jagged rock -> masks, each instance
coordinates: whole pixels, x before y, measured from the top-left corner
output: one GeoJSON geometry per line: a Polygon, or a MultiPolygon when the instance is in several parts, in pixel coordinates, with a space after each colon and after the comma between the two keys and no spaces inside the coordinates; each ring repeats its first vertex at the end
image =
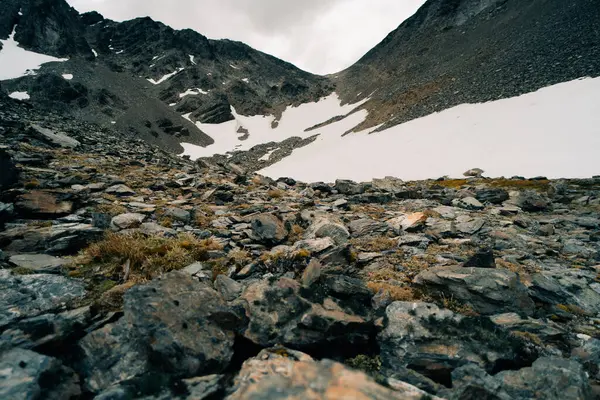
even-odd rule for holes
{"type": "Polygon", "coordinates": [[[378,179],[374,178],[372,181],[372,186],[374,190],[381,191],[396,194],[402,193],[406,191],[406,186],[402,180],[394,177],[386,177],[382,179],[378,179]]]}
{"type": "Polygon", "coordinates": [[[49,191],[41,190],[34,190],[18,196],[15,206],[18,213],[26,217],[35,218],[55,218],[70,214],[73,210],[74,204],[70,201],[62,199],[63,195],[49,191]]]}
{"type": "Polygon", "coordinates": [[[366,185],[358,183],[348,180],[336,180],[334,188],[338,193],[346,195],[355,195],[364,193],[366,190],[366,185]]]}
{"type": "Polygon", "coordinates": [[[32,133],[54,145],[60,147],[74,148],[80,145],[80,142],[62,133],[56,133],[49,129],[33,124],[31,128],[32,133]]]}
{"type": "Polygon", "coordinates": [[[20,254],[18,255],[14,255],[9,258],[10,262],[15,265],[38,273],[54,273],[59,271],[68,261],[64,259],[44,254],[20,254]]]}
{"type": "Polygon", "coordinates": [[[303,291],[300,282],[283,277],[272,283],[261,281],[249,285],[241,296],[250,322],[244,333],[245,337],[262,346],[271,346],[279,343],[297,348],[331,345],[331,343],[359,345],[368,341],[368,337],[373,328],[367,307],[370,303],[371,295],[362,282],[345,281],[343,277],[330,276],[322,277],[308,289],[303,291]],[[318,292],[318,296],[312,299],[318,292]]]}
{"type": "Polygon", "coordinates": [[[492,249],[480,249],[468,260],[463,264],[463,267],[471,268],[496,268],[495,258],[492,249]]]}
{"type": "Polygon", "coordinates": [[[46,348],[59,348],[80,335],[94,322],[90,307],[82,307],[72,310],[65,311],[57,314],[48,313],[24,319],[11,323],[9,328],[3,331],[0,337],[0,342],[4,345],[11,347],[16,347],[29,349],[46,348]]]}
{"type": "Polygon", "coordinates": [[[364,236],[376,233],[384,233],[388,228],[386,224],[375,220],[369,219],[360,219],[352,221],[349,225],[349,229],[353,236],[357,237],[364,236]]]}
{"type": "Polygon", "coordinates": [[[14,216],[15,212],[14,205],[11,203],[4,203],[0,202],[0,228],[2,228],[7,221],[11,220],[14,216]]]}
{"type": "Polygon", "coordinates": [[[4,190],[9,188],[18,182],[19,176],[19,172],[10,154],[5,149],[0,147],[0,171],[2,171],[2,174],[0,174],[0,190],[4,190]]]}
{"type": "Polygon", "coordinates": [[[325,216],[316,216],[312,223],[307,230],[308,237],[315,238],[330,238],[334,241],[336,245],[340,245],[345,244],[351,235],[343,224],[335,219],[325,216]]]}
{"type": "Polygon", "coordinates": [[[481,210],[485,208],[483,204],[480,201],[473,197],[466,197],[464,198],[460,198],[452,200],[452,204],[453,206],[462,208],[468,210],[481,210]]]}
{"type": "Polygon", "coordinates": [[[417,212],[399,216],[385,222],[390,226],[396,234],[400,234],[404,231],[409,232],[417,232],[423,229],[426,225],[427,219],[428,219],[427,215],[421,212],[417,212]]]}
{"type": "Polygon", "coordinates": [[[573,269],[563,270],[557,271],[544,271],[533,275],[528,288],[531,296],[535,301],[544,304],[558,306],[565,308],[573,313],[580,313],[593,315],[600,312],[600,293],[594,285],[597,274],[592,272],[573,269]]]}
{"type": "Polygon", "coordinates": [[[473,365],[467,365],[455,371],[453,376],[456,387],[448,394],[448,399],[482,399],[517,400],[540,399],[557,400],[594,399],[591,388],[582,366],[575,361],[554,357],[543,357],[536,360],[532,366],[513,371],[504,371],[494,376],[490,376],[480,369],[473,365]]]}
{"type": "MultiPolygon", "coordinates": [[[[303,353],[283,348],[275,348],[261,351],[257,356],[244,362],[240,371],[234,381],[231,394],[226,398],[230,400],[241,400],[259,398],[287,398],[291,395],[299,399],[342,399],[389,400],[420,400],[427,397],[426,393],[413,386],[399,382],[394,386],[394,390],[381,386],[362,372],[352,370],[339,363],[329,360],[315,361],[309,356],[303,353]]],[[[428,396],[433,400],[439,398],[428,396]]]]}
{"type": "Polygon", "coordinates": [[[311,252],[311,254],[316,254],[324,252],[326,250],[330,249],[336,245],[333,239],[329,237],[325,237],[323,238],[313,239],[309,239],[301,240],[295,243],[293,247],[293,250],[305,249],[311,252]]]}
{"type": "Polygon", "coordinates": [[[111,186],[109,188],[105,189],[105,193],[109,194],[113,194],[117,196],[128,197],[126,196],[131,196],[135,195],[135,191],[123,184],[119,184],[111,186]]]}
{"type": "Polygon", "coordinates": [[[518,275],[508,270],[498,269],[451,267],[433,267],[419,273],[414,279],[414,283],[435,295],[443,294],[470,305],[477,312],[483,314],[492,314],[511,311],[520,312],[530,315],[534,309],[534,303],[528,295],[527,289],[519,280],[518,275]]]}
{"type": "Polygon", "coordinates": [[[499,188],[483,188],[476,190],[476,196],[475,194],[476,199],[483,203],[501,204],[505,201],[509,199],[509,194],[506,190],[499,188]]]}
{"type": "Polygon", "coordinates": [[[41,399],[58,400],[75,398],[81,394],[78,376],[69,368],[65,366],[57,359],[39,354],[29,350],[19,349],[13,349],[0,355],[0,398],[17,400],[24,399],[41,399]]]}
{"type": "Polygon", "coordinates": [[[385,328],[377,337],[381,350],[382,363],[385,370],[391,373],[405,374],[404,368],[411,369],[439,383],[449,386],[452,382],[451,371],[466,363],[475,362],[490,372],[506,364],[513,365],[525,365],[533,355],[527,353],[521,343],[507,333],[500,330],[486,318],[466,317],[456,314],[449,310],[441,309],[433,304],[413,302],[397,302],[389,305],[386,310],[387,324],[385,328]]]}
{"type": "Polygon", "coordinates": [[[121,214],[116,216],[112,218],[111,223],[111,228],[114,230],[137,228],[142,224],[146,217],[144,214],[136,213],[127,213],[121,214]]]}
{"type": "Polygon", "coordinates": [[[582,338],[582,345],[571,350],[571,357],[577,359],[582,364],[593,379],[600,382],[600,340],[584,335],[578,335],[578,337],[582,338]]]}
{"type": "Polygon", "coordinates": [[[44,274],[39,274],[12,276],[8,270],[0,270],[0,327],[6,326],[19,319],[32,317],[46,313],[61,310],[69,302],[82,298],[86,293],[83,282],[56,275],[44,274]]]}
{"type": "Polygon", "coordinates": [[[49,227],[27,226],[16,227],[0,233],[0,246],[5,246],[6,250],[16,253],[37,252],[44,252],[48,254],[58,255],[75,253],[91,241],[97,239],[102,235],[103,231],[87,224],[71,223],[53,225],[49,227]]]}
{"type": "Polygon", "coordinates": [[[214,284],[215,288],[221,295],[226,301],[232,301],[239,297],[242,293],[243,287],[240,283],[226,276],[221,274],[216,277],[214,284]]]}
{"type": "Polygon", "coordinates": [[[551,204],[549,200],[545,197],[538,193],[533,191],[521,191],[517,192],[511,192],[511,199],[506,202],[513,204],[520,208],[524,211],[531,212],[535,212],[544,211],[548,209],[551,204]]]}
{"type": "Polygon", "coordinates": [[[84,355],[81,368],[85,375],[87,387],[94,392],[98,392],[116,383],[130,379],[142,377],[154,372],[185,378],[193,377],[205,373],[215,373],[224,370],[229,363],[233,354],[233,331],[238,329],[239,319],[225,304],[217,292],[182,272],[172,272],[145,285],[135,287],[126,292],[124,299],[124,317],[116,323],[108,325],[87,335],[79,343],[84,355]]]}
{"type": "Polygon", "coordinates": [[[183,222],[186,223],[190,221],[191,216],[190,212],[180,208],[174,207],[170,207],[166,209],[165,210],[164,215],[165,217],[169,217],[177,221],[183,222]]]}
{"type": "Polygon", "coordinates": [[[257,237],[260,242],[273,245],[278,244],[284,241],[288,234],[282,221],[272,214],[261,214],[253,217],[252,216],[251,223],[253,234],[257,237]]]}
{"type": "Polygon", "coordinates": [[[155,235],[174,236],[176,235],[176,231],[172,229],[164,227],[154,222],[145,222],[140,225],[139,230],[142,233],[149,236],[155,235]]]}
{"type": "Polygon", "coordinates": [[[457,216],[455,226],[458,231],[468,235],[472,235],[481,230],[485,223],[485,219],[481,218],[473,218],[467,215],[462,215],[458,217],[457,216]]]}

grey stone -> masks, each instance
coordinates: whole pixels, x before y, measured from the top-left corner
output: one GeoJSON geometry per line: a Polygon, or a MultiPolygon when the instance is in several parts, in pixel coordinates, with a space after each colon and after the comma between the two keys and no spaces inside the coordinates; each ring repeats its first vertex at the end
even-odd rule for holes
{"type": "Polygon", "coordinates": [[[214,284],[215,288],[221,295],[226,301],[232,301],[239,297],[242,293],[243,287],[240,283],[226,276],[226,275],[221,274],[216,277],[214,284]]]}
{"type": "Polygon", "coordinates": [[[398,238],[398,247],[405,246],[424,246],[426,247],[431,240],[424,235],[416,234],[404,234],[398,238]]]}
{"type": "Polygon", "coordinates": [[[33,124],[30,129],[38,136],[59,147],[74,148],[80,145],[80,142],[62,133],[58,133],[54,132],[49,129],[33,124]]]}
{"type": "Polygon", "coordinates": [[[191,215],[189,211],[180,208],[174,207],[170,207],[165,210],[164,216],[167,217],[173,218],[174,220],[186,223],[190,221],[191,217],[191,215]]]}
{"type": "Polygon", "coordinates": [[[55,400],[74,398],[81,394],[78,377],[70,368],[66,367],[57,359],[39,354],[29,350],[19,349],[13,349],[0,355],[0,398],[14,400],[44,399],[55,400]]]}
{"type": "Polygon", "coordinates": [[[452,205],[456,207],[463,208],[469,210],[480,210],[484,209],[484,206],[480,201],[473,197],[464,197],[466,198],[461,198],[452,200],[452,205]]]}
{"type": "Polygon", "coordinates": [[[123,184],[118,184],[110,187],[105,190],[105,193],[112,194],[119,196],[123,196],[123,197],[136,195],[134,190],[123,184]]]}
{"type": "Polygon", "coordinates": [[[0,327],[6,326],[19,319],[31,317],[63,309],[68,302],[82,298],[86,293],[83,282],[56,275],[40,274],[13,276],[6,270],[0,270],[0,327]]]}
{"type": "Polygon", "coordinates": [[[349,225],[349,229],[353,236],[357,237],[364,236],[376,233],[382,233],[386,232],[388,228],[386,224],[375,220],[369,219],[359,219],[352,221],[349,225]]]}
{"type": "Polygon", "coordinates": [[[9,257],[9,261],[17,266],[40,273],[54,273],[59,271],[64,265],[68,263],[68,260],[44,254],[20,254],[9,257]]]}
{"type": "Polygon", "coordinates": [[[510,271],[502,269],[494,269],[451,267],[433,267],[419,273],[412,282],[435,295],[443,294],[448,297],[452,297],[473,307],[475,311],[481,314],[493,314],[511,311],[522,312],[530,316],[534,310],[534,303],[528,295],[527,289],[520,281],[517,275],[510,271]]]}
{"type": "Polygon", "coordinates": [[[136,213],[127,213],[121,214],[116,216],[112,218],[111,223],[111,228],[114,230],[128,229],[137,228],[142,224],[146,217],[144,214],[136,213]]]}
{"type": "Polygon", "coordinates": [[[287,230],[286,230],[282,221],[272,214],[259,214],[251,218],[251,223],[253,234],[257,237],[260,242],[273,245],[278,244],[284,241],[288,234],[287,230]]]}

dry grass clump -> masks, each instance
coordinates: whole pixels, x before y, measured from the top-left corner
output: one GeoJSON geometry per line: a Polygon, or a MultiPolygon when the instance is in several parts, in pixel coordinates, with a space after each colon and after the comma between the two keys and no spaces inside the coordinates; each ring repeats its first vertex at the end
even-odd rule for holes
{"type": "Polygon", "coordinates": [[[466,179],[449,179],[445,180],[437,181],[433,182],[433,185],[441,186],[447,188],[452,188],[457,189],[462,187],[468,184],[468,180],[466,179]]]}
{"type": "Polygon", "coordinates": [[[267,191],[267,196],[272,199],[278,199],[283,197],[284,196],[284,192],[282,190],[276,189],[272,189],[267,191]]]}
{"type": "Polygon", "coordinates": [[[442,292],[441,299],[443,307],[456,313],[468,316],[479,316],[479,313],[473,310],[473,308],[468,304],[463,303],[459,301],[452,296],[446,296],[442,292]]]}
{"type": "Polygon", "coordinates": [[[515,332],[511,332],[511,335],[521,339],[526,342],[532,343],[538,346],[543,346],[543,342],[538,335],[534,334],[530,332],[518,331],[513,331],[515,332]]]}
{"type": "Polygon", "coordinates": [[[514,189],[521,189],[544,190],[548,190],[550,182],[549,180],[534,180],[500,179],[492,179],[489,183],[490,186],[495,187],[514,189]]]}
{"type": "Polygon", "coordinates": [[[376,236],[378,237],[373,237],[352,239],[351,242],[352,245],[362,250],[370,252],[379,252],[388,250],[393,249],[397,247],[397,241],[391,238],[384,236],[376,236]]]}
{"type": "MultiPolygon", "coordinates": [[[[183,234],[173,238],[168,238],[160,236],[148,236],[138,233],[124,235],[110,232],[100,241],[93,244],[83,251],[75,261],[75,265],[82,269],[91,269],[93,273],[98,273],[112,280],[125,282],[129,281],[142,282],[153,278],[167,272],[180,269],[196,261],[204,261],[208,259],[208,250],[221,250],[221,245],[210,239],[200,240],[189,234],[183,234]]],[[[84,276],[86,271],[82,271],[84,276]]]]}
{"type": "Polygon", "coordinates": [[[400,286],[384,282],[372,282],[367,282],[367,286],[374,294],[382,290],[388,291],[392,300],[395,301],[409,301],[416,300],[418,297],[414,290],[410,287],[404,286],[400,286]]]}
{"type": "Polygon", "coordinates": [[[291,245],[292,244],[302,239],[305,232],[304,228],[297,224],[293,224],[291,227],[288,237],[288,241],[291,245]]]}
{"type": "Polygon", "coordinates": [[[109,203],[111,204],[101,204],[96,207],[96,212],[107,214],[111,216],[115,216],[126,213],[127,209],[123,206],[119,204],[109,203]]]}

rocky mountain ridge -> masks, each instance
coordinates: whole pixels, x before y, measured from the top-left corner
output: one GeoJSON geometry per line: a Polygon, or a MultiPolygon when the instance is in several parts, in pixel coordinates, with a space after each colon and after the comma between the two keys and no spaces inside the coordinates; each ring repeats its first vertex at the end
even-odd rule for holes
{"type": "Polygon", "coordinates": [[[325,399],[348,398],[382,399],[595,399],[600,392],[600,219],[600,181],[598,177],[576,180],[486,178],[474,168],[465,179],[406,182],[391,177],[363,183],[339,180],[334,184],[297,182],[286,178],[276,181],[248,172],[230,161],[193,163],[114,130],[47,112],[0,95],[0,225],[0,310],[0,394],[1,398],[100,399],[325,399]]]}

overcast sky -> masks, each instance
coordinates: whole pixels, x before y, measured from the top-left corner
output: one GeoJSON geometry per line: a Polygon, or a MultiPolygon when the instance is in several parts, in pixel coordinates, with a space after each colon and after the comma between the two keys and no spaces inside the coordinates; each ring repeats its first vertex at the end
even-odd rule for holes
{"type": "Polygon", "coordinates": [[[119,21],[147,15],[178,29],[191,28],[210,38],[218,39],[225,38],[242,41],[255,48],[290,62],[312,73],[325,74],[337,72],[351,65],[418,9],[425,0],[132,0],[66,0],[80,12],[96,10],[108,18],[119,21]]]}

